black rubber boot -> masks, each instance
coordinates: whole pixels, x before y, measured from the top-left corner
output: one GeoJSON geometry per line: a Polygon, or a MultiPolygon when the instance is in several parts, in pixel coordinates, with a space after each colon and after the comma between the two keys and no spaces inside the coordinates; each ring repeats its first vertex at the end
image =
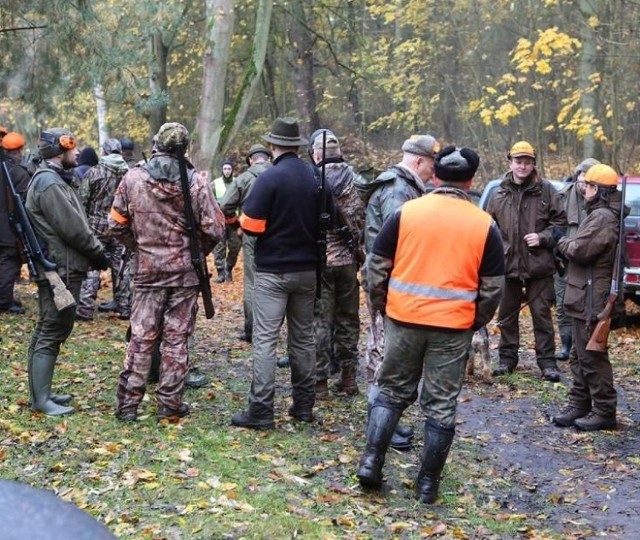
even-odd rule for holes
{"type": "Polygon", "coordinates": [[[33,399],[31,407],[33,411],[41,412],[48,416],[57,416],[71,414],[74,412],[73,407],[67,407],[56,404],[51,398],[51,386],[56,359],[56,356],[38,353],[34,353],[32,357],[29,375],[30,383],[33,393],[33,399]]]}
{"type": "Polygon", "coordinates": [[[392,409],[381,406],[375,406],[371,408],[367,431],[367,441],[365,449],[360,461],[357,476],[361,485],[368,488],[379,488],[382,484],[382,470],[385,460],[386,453],[400,417],[401,413],[397,410],[392,409]]]}
{"type": "MultiPolygon", "coordinates": [[[[68,405],[73,399],[71,395],[67,394],[59,394],[51,393],[50,396],[51,401],[52,401],[58,405],[68,405]]],[[[32,381],[29,381],[29,399],[28,403],[30,407],[34,402],[33,390],[32,385],[32,381]]],[[[33,357],[29,356],[28,363],[28,374],[31,374],[32,358],[33,357]]]]}
{"type": "Polygon", "coordinates": [[[424,436],[424,447],[422,457],[422,463],[420,471],[416,481],[416,498],[422,502],[430,505],[436,501],[437,497],[441,474],[450,450],[455,432],[455,427],[443,427],[430,420],[426,420],[424,427],[425,431],[424,436]]]}

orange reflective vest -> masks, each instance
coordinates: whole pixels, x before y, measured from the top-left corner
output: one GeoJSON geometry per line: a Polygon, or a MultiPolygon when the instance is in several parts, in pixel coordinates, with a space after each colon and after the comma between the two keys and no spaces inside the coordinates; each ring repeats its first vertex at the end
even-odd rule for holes
{"type": "Polygon", "coordinates": [[[431,194],[405,203],[401,209],[397,247],[387,295],[387,315],[396,321],[419,325],[456,329],[468,329],[472,327],[475,316],[479,282],[479,272],[492,219],[489,215],[468,201],[438,194],[431,194]]]}

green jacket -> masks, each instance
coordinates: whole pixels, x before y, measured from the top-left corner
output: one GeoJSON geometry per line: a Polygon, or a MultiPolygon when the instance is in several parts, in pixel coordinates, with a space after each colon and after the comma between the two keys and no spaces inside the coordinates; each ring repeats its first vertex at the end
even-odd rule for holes
{"type": "Polygon", "coordinates": [[[47,258],[58,265],[58,273],[64,278],[84,278],[92,260],[98,259],[103,251],[103,246],[90,229],[87,218],[78,194],[70,185],[71,175],[50,162],[45,162],[36,172],[27,190],[26,208],[47,258]],[[64,179],[68,174],[69,180],[64,179]]]}

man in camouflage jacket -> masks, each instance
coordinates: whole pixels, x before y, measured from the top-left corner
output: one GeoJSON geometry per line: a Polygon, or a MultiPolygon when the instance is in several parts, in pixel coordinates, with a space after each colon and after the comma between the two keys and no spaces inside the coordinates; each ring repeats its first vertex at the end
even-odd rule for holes
{"type": "MultiPolygon", "coordinates": [[[[220,202],[221,209],[224,214],[227,226],[238,222],[238,215],[249,195],[258,176],[270,167],[272,154],[270,150],[261,144],[255,144],[250,148],[246,158],[248,169],[239,176],[234,179],[226,190],[220,202]]],[[[239,338],[251,343],[253,331],[253,292],[255,276],[255,254],[256,236],[242,234],[243,263],[243,271],[244,275],[243,286],[244,331],[239,338]]],[[[236,228],[236,233],[242,233],[242,229],[236,228]]]]}
{"type": "MultiPolygon", "coordinates": [[[[366,217],[364,237],[364,245],[367,256],[371,252],[374,242],[384,223],[404,202],[423,196],[426,191],[426,185],[433,177],[436,153],[440,150],[439,144],[432,135],[413,135],[402,144],[403,155],[402,161],[383,172],[371,183],[357,183],[356,185],[366,205],[366,217]]],[[[383,359],[384,344],[383,317],[379,310],[375,308],[367,297],[367,305],[370,316],[370,324],[368,334],[365,363],[366,367],[366,380],[370,385],[368,399],[369,407],[373,403],[379,391],[376,381],[377,374],[383,359]]],[[[410,447],[410,439],[413,435],[413,431],[403,426],[398,426],[391,442],[392,447],[405,449],[410,447]]],[[[366,281],[366,275],[363,271],[363,281],[366,281]]]]}
{"type": "MultiPolygon", "coordinates": [[[[147,164],[133,169],[126,174],[117,190],[109,220],[110,233],[134,253],[132,268],[135,293],[131,316],[131,338],[118,383],[116,417],[130,422],[137,418],[137,409],[143,398],[155,343],[160,338],[161,361],[160,378],[157,389],[158,418],[179,417],[189,414],[189,407],[182,400],[188,365],[187,341],[194,328],[199,288],[198,279],[191,260],[189,237],[187,231],[183,195],[176,152],[179,144],[186,148],[189,143],[189,133],[183,125],[174,122],[162,125],[157,135],[157,153],[152,156],[147,164]]],[[[224,218],[204,178],[190,166],[188,172],[192,205],[203,256],[209,253],[224,234],[224,218]]]]}
{"type": "Polygon", "coordinates": [[[336,387],[340,394],[354,395],[359,392],[356,380],[358,360],[359,314],[359,295],[358,268],[362,261],[358,261],[364,225],[364,205],[356,190],[354,180],[359,175],[343,159],[338,138],[329,130],[318,130],[311,138],[312,159],[318,168],[322,167],[324,158],[325,178],[325,188],[332,193],[336,209],[336,226],[327,232],[326,266],[321,275],[321,298],[316,301],[314,323],[316,350],[316,399],[325,399],[329,397],[327,383],[334,344],[341,372],[341,380],[336,387]]]}
{"type": "MultiPolygon", "coordinates": [[[[108,217],[118,185],[129,168],[121,153],[121,147],[119,139],[107,139],[102,146],[103,155],[96,166],[92,167],[85,175],[79,190],[90,225],[94,233],[105,247],[105,253],[110,262],[110,266],[114,298],[120,318],[129,319],[131,304],[130,281],[129,272],[125,272],[122,268],[125,247],[107,235],[108,217]]],[[[95,314],[97,294],[100,287],[100,271],[91,270],[82,284],[79,304],[76,315],[79,320],[92,320],[95,314]]]]}

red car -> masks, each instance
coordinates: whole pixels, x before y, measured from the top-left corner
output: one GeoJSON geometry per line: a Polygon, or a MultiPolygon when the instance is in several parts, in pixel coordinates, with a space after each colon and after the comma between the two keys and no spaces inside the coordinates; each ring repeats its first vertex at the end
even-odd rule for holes
{"type": "Polygon", "coordinates": [[[625,219],[625,230],[627,258],[626,265],[624,271],[624,288],[625,298],[633,300],[636,303],[640,304],[640,176],[627,176],[625,202],[626,206],[630,207],[630,213],[625,219]]]}

